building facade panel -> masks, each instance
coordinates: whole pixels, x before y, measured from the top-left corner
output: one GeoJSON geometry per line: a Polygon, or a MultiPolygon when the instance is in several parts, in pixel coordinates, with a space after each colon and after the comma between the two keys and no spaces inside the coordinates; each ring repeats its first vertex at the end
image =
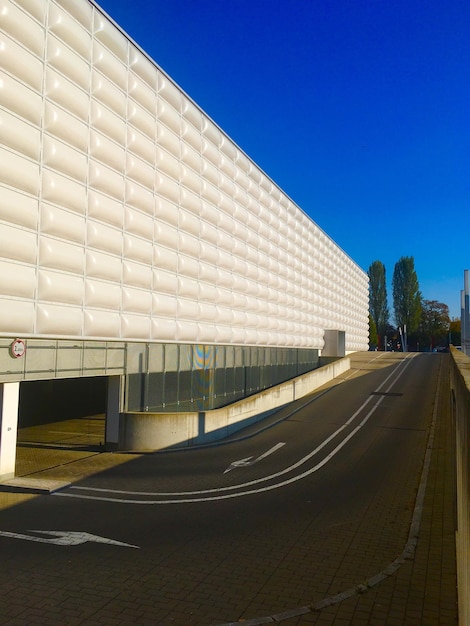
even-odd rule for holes
{"type": "Polygon", "coordinates": [[[345,330],[347,352],[368,348],[368,284],[366,274],[236,146],[210,118],[90,0],[1,0],[0,24],[2,43],[0,54],[5,77],[0,88],[0,239],[0,262],[10,278],[0,280],[2,307],[0,334],[30,337],[149,341],[278,346],[322,350],[324,329],[345,330]]]}

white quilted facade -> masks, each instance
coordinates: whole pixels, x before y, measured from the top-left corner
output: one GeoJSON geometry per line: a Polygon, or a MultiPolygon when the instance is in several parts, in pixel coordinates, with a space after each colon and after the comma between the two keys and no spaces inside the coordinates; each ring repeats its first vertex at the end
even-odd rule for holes
{"type": "Polygon", "coordinates": [[[368,277],[299,207],[295,205],[191,99],[90,0],[0,0],[0,337],[20,337],[278,346],[322,349],[325,328],[346,331],[346,352],[368,349],[368,277]]]}

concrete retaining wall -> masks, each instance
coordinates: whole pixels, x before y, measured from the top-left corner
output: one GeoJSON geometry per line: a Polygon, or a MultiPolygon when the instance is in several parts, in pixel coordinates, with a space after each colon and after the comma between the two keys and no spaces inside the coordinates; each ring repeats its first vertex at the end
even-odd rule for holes
{"type": "Polygon", "coordinates": [[[460,626],[468,626],[470,622],[470,358],[454,348],[451,348],[451,386],[454,423],[455,427],[456,447],[457,509],[457,521],[456,544],[458,587],[459,621],[460,626]]]}
{"type": "Polygon", "coordinates": [[[222,408],[204,412],[161,413],[139,412],[122,413],[120,416],[119,449],[130,451],[158,450],[178,446],[188,446],[217,441],[253,423],[261,420],[274,410],[288,403],[305,396],[350,368],[350,359],[345,357],[308,373],[222,408]]]}

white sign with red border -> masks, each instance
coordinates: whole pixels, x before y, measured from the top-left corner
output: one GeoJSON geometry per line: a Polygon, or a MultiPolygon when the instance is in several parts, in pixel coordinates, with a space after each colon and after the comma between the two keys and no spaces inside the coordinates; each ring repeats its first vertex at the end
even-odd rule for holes
{"type": "Polygon", "coordinates": [[[20,339],[15,339],[10,346],[11,356],[15,358],[19,358],[23,356],[25,354],[26,350],[26,346],[24,341],[20,339]]]}

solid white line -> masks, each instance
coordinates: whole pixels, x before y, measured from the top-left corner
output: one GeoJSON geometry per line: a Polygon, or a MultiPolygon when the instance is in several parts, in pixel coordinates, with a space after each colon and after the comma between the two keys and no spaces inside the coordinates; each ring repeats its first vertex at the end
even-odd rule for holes
{"type": "MultiPolygon", "coordinates": [[[[52,495],[85,499],[98,500],[136,504],[173,504],[211,501],[231,498],[254,494],[279,488],[300,480],[313,473],[322,467],[364,426],[381,403],[384,397],[370,395],[367,399],[348,420],[310,453],[286,469],[268,476],[234,486],[187,492],[141,492],[74,486],[69,488],[84,491],[140,496],[183,496],[216,493],[220,495],[195,498],[184,498],[176,500],[138,500],[85,495],[63,492],[56,492],[52,495]],[[363,420],[325,458],[312,468],[287,480],[266,487],[229,494],[221,493],[247,487],[263,482],[277,478],[296,469],[311,459],[351,423],[370,402],[375,399],[375,404],[363,420]]],[[[403,374],[414,356],[410,356],[399,362],[397,366],[376,389],[375,393],[379,392],[390,379],[400,370],[386,390],[387,393],[403,374]]]]}

